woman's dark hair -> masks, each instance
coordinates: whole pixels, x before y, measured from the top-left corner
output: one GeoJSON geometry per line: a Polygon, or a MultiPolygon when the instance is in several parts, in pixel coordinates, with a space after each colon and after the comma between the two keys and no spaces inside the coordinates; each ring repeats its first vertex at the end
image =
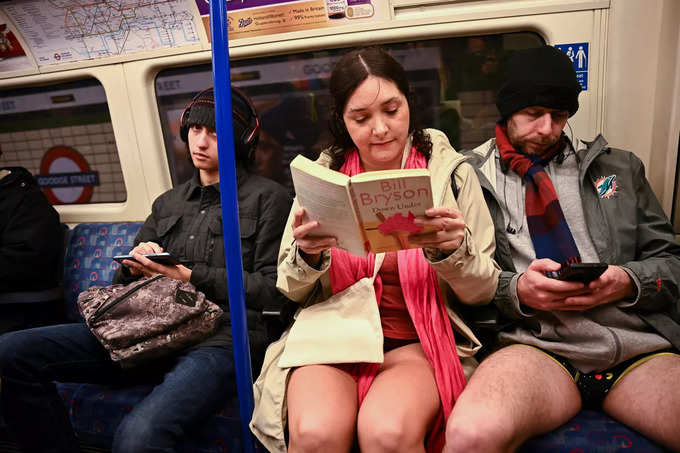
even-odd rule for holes
{"type": "Polygon", "coordinates": [[[329,88],[331,95],[330,115],[329,126],[333,139],[330,145],[330,154],[332,158],[331,168],[338,170],[344,162],[345,152],[355,146],[348,132],[343,119],[343,112],[349,99],[359,85],[371,75],[391,81],[396,85],[401,93],[406,97],[410,113],[409,132],[413,134],[413,144],[428,160],[431,153],[432,144],[429,138],[420,127],[416,126],[415,111],[406,73],[402,65],[384,50],[378,47],[368,47],[353,50],[345,54],[336,64],[330,78],[329,88]]]}

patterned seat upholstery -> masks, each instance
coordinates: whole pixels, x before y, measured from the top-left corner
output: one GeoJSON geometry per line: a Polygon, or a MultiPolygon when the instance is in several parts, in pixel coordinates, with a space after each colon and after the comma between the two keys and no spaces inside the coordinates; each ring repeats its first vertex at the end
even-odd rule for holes
{"type": "MultiPolygon", "coordinates": [[[[109,285],[118,265],[110,257],[128,252],[142,223],[87,223],[78,225],[72,232],[66,255],[64,278],[66,308],[71,320],[82,321],[76,307],[77,294],[93,285],[109,285]]],[[[80,440],[93,446],[109,448],[118,425],[124,415],[151,391],[151,385],[119,387],[89,384],[57,383],[58,390],[69,411],[71,422],[80,440]]],[[[590,453],[635,452],[656,453],[664,450],[638,434],[601,413],[592,411],[582,411],[566,424],[549,434],[531,439],[518,450],[523,453],[555,452],[560,453],[590,453]]],[[[183,451],[192,453],[215,452],[241,452],[241,440],[237,398],[233,397],[217,415],[205,423],[199,432],[187,441],[183,451]]]]}
{"type": "Polygon", "coordinates": [[[82,321],[76,305],[77,297],[80,292],[92,286],[105,286],[111,283],[113,276],[119,264],[111,259],[113,256],[127,253],[131,248],[135,237],[141,226],[140,222],[127,223],[85,223],[77,225],[72,231],[65,256],[64,275],[65,299],[67,318],[73,321],[82,321]]]}
{"type": "Polygon", "coordinates": [[[617,452],[626,453],[662,453],[666,450],[636,432],[621,424],[599,411],[583,410],[568,422],[556,430],[548,434],[531,439],[519,449],[519,453],[613,453],[617,452]]]}
{"type": "MultiPolygon", "coordinates": [[[[119,264],[111,259],[115,255],[127,253],[131,248],[141,223],[121,223],[85,223],[77,225],[72,231],[65,258],[64,282],[66,311],[69,319],[78,322],[83,321],[77,309],[76,304],[78,293],[92,286],[104,286],[109,284],[119,264]]],[[[81,441],[94,446],[110,448],[115,430],[124,416],[153,389],[150,385],[140,385],[129,387],[119,387],[91,384],[57,383],[58,391],[68,408],[72,425],[81,441]]],[[[185,452],[221,452],[241,450],[241,439],[237,397],[232,397],[218,414],[209,421],[185,444],[185,452]]]]}

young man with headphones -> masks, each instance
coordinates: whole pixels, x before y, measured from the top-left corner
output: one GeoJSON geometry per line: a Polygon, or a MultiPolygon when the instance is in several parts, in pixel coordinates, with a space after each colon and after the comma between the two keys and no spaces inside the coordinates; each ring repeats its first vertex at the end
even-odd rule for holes
{"type": "MultiPolygon", "coordinates": [[[[171,278],[188,281],[225,310],[225,323],[214,335],[172,357],[124,370],[112,360],[84,323],[63,325],[21,331],[0,338],[0,367],[2,414],[12,414],[5,418],[23,452],[69,452],[80,451],[69,418],[51,381],[117,383],[135,381],[138,373],[154,380],[154,389],[123,418],[114,436],[112,450],[116,453],[151,451],[177,451],[188,434],[221,408],[235,391],[234,372],[223,238],[213,89],[207,89],[199,93],[186,108],[181,117],[181,138],[185,141],[196,171],[193,178],[159,196],[153,203],[152,210],[135,239],[134,260],[125,260],[114,276],[114,283],[130,283],[143,275],[162,274],[171,278]],[[164,265],[150,261],[142,254],[168,251],[180,259],[180,265],[164,265]]],[[[261,362],[266,343],[262,313],[264,307],[284,300],[275,287],[278,248],[291,202],[288,192],[277,183],[250,173],[248,167],[258,140],[259,120],[250,100],[238,90],[232,88],[233,123],[244,282],[251,348],[255,365],[261,362]]]]}

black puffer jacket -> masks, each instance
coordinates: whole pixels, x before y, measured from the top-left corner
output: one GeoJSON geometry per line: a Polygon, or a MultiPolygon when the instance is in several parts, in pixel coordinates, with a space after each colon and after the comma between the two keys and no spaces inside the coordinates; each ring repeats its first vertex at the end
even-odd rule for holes
{"type": "MultiPolygon", "coordinates": [[[[192,269],[191,282],[211,300],[220,305],[228,316],[228,299],[219,184],[202,187],[197,174],[191,180],[160,195],[153,203],[152,212],[143,225],[134,243],[154,241],[178,257],[184,265],[192,269]]],[[[280,307],[285,300],[275,287],[278,248],[292,200],[284,187],[270,180],[253,174],[239,168],[237,172],[237,183],[242,256],[244,270],[243,275],[251,349],[256,363],[260,359],[267,344],[262,315],[263,308],[280,307]]],[[[202,345],[231,345],[231,329],[226,329],[202,345]]],[[[125,267],[121,266],[114,276],[114,283],[128,283],[134,280],[125,267]]]]}
{"type": "Polygon", "coordinates": [[[0,169],[1,174],[11,172],[0,180],[0,292],[27,291],[37,291],[57,286],[60,279],[58,274],[61,267],[58,262],[62,255],[63,237],[58,213],[51,205],[39,187],[30,172],[21,167],[6,167],[0,169]]]}

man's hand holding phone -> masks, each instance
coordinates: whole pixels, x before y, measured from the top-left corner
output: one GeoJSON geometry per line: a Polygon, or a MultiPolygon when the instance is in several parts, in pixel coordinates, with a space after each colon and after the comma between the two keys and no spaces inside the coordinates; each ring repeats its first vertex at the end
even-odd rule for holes
{"type": "Polygon", "coordinates": [[[140,242],[129,254],[135,259],[123,259],[122,264],[129,268],[131,275],[143,275],[149,277],[157,274],[161,274],[174,279],[190,282],[191,272],[192,270],[180,264],[162,264],[159,262],[155,262],[143,255],[152,254],[159,254],[163,253],[163,248],[155,242],[140,242]]]}
{"type": "Polygon", "coordinates": [[[536,310],[544,311],[559,310],[578,310],[581,308],[575,307],[570,307],[564,303],[567,298],[586,294],[590,292],[586,285],[580,282],[561,281],[547,276],[548,273],[560,271],[560,264],[549,259],[539,259],[533,261],[524,273],[521,274],[517,283],[517,292],[520,302],[536,310]]]}
{"type": "Polygon", "coordinates": [[[560,264],[548,259],[534,260],[529,267],[518,279],[517,291],[520,302],[537,310],[575,310],[582,311],[604,304],[630,298],[635,294],[635,288],[629,275],[624,269],[618,266],[607,266],[598,278],[594,276],[603,269],[603,265],[577,266],[572,270],[565,273],[563,278],[578,278],[577,282],[547,277],[552,273],[558,273],[562,268],[560,264]],[[592,268],[587,271],[583,268],[592,268]]]}
{"type": "MultiPolygon", "coordinates": [[[[135,257],[135,259],[125,259],[120,263],[127,267],[132,275],[143,275],[150,278],[154,273],[147,269],[140,260],[135,257]]],[[[129,255],[142,255],[156,253],[162,253],[163,249],[160,245],[154,242],[141,242],[130,251],[129,255]]]]}
{"type": "Polygon", "coordinates": [[[589,293],[583,295],[570,297],[565,300],[565,304],[571,307],[579,307],[578,309],[584,310],[608,303],[633,299],[637,291],[629,274],[621,266],[609,265],[603,273],[596,279],[589,282],[587,286],[589,293]]]}

